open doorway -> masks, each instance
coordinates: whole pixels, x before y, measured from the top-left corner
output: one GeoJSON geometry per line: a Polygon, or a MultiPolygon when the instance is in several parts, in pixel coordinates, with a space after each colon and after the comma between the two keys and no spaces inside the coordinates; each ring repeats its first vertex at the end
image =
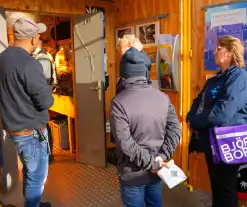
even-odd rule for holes
{"type": "MultiPolygon", "coordinates": [[[[43,45],[46,50],[50,55],[56,65],[56,71],[58,78],[58,86],[53,93],[54,103],[50,110],[50,115],[53,120],[57,118],[56,125],[52,128],[53,132],[57,134],[54,140],[55,144],[62,149],[60,149],[61,154],[67,154],[70,160],[76,160],[77,162],[96,167],[106,167],[106,157],[105,108],[105,90],[104,49],[104,35],[103,18],[101,13],[82,14],[73,16],[44,14],[35,12],[29,12],[24,15],[29,15],[37,21],[45,23],[48,27],[48,31],[42,35],[43,45]],[[69,137],[64,141],[60,135],[64,130],[57,126],[67,126],[67,132],[64,133],[69,137]],[[66,29],[69,25],[71,29],[66,29]]],[[[18,174],[21,175],[18,171],[16,158],[16,151],[11,140],[5,138],[7,136],[0,133],[0,152],[3,157],[3,161],[0,167],[3,173],[2,177],[5,188],[9,191],[19,182],[18,174]],[[11,182],[8,181],[8,175],[11,179],[11,182]]],[[[6,10],[0,7],[0,52],[4,51],[7,47],[13,44],[14,37],[13,32],[6,22],[6,10]]],[[[2,128],[0,123],[0,132],[4,132],[2,128]]]]}
{"type": "MultiPolygon", "coordinates": [[[[5,14],[7,22],[8,45],[12,46],[14,42],[14,34],[11,25],[16,18],[23,16],[31,18],[38,22],[44,23],[48,29],[40,37],[42,50],[32,56],[38,60],[46,58],[46,60],[50,62],[54,75],[51,82],[53,95],[57,97],[63,97],[64,100],[73,100],[74,96],[73,73],[74,64],[73,63],[73,50],[71,26],[72,22],[70,16],[47,15],[33,12],[33,13],[6,11],[5,14]]],[[[75,160],[76,147],[75,132],[74,118],[76,117],[60,106],[68,103],[60,101],[60,103],[57,103],[57,107],[52,107],[49,111],[50,118],[48,130],[51,137],[50,144],[53,149],[52,151],[54,156],[49,157],[54,160],[61,154],[67,154],[63,152],[70,152],[70,157],[75,160]]],[[[71,111],[74,111],[74,105],[70,105],[71,111]]]]}
{"type": "MultiPolygon", "coordinates": [[[[102,167],[106,165],[106,151],[105,128],[105,113],[104,109],[105,105],[104,83],[105,79],[104,62],[104,26],[102,13],[93,13],[82,15],[75,15],[71,16],[61,15],[51,15],[34,12],[25,12],[5,11],[6,20],[11,14],[28,16],[32,18],[37,22],[43,22],[47,27],[47,31],[40,36],[43,44],[43,48],[50,58],[55,67],[57,79],[57,83],[53,91],[54,104],[49,111],[51,119],[50,124],[54,147],[67,151],[74,156],[76,160],[83,163],[102,167]]],[[[12,45],[14,40],[13,29],[7,23],[8,45],[12,45]]]]}

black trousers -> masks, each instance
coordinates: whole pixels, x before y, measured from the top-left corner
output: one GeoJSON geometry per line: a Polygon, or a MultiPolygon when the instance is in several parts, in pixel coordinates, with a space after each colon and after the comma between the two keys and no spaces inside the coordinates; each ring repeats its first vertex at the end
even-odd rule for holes
{"type": "Polygon", "coordinates": [[[212,207],[238,207],[237,185],[237,173],[239,166],[233,165],[227,165],[223,163],[217,164],[217,165],[213,163],[211,151],[210,149],[210,153],[206,153],[206,158],[211,185],[213,201],[213,203],[212,207]]]}

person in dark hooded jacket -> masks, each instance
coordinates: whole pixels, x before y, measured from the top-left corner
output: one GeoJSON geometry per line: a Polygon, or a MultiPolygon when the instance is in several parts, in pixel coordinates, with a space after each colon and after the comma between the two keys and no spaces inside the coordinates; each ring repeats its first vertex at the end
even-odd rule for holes
{"type": "MultiPolygon", "coordinates": [[[[147,80],[148,84],[151,84],[152,83],[150,79],[150,75],[151,65],[152,67],[151,62],[149,58],[145,52],[144,51],[140,51],[140,55],[144,62],[145,68],[146,69],[145,76],[147,80]]],[[[117,83],[116,90],[116,94],[118,94],[123,90],[124,80],[122,77],[128,76],[128,72],[129,74],[130,72],[130,75],[134,75],[135,74],[131,74],[132,73],[131,69],[125,69],[127,70],[123,72],[127,74],[120,74],[121,77],[120,78],[117,83]]]]}
{"type": "Polygon", "coordinates": [[[215,77],[208,79],[203,89],[193,103],[187,117],[188,126],[193,133],[191,143],[195,143],[192,150],[198,151],[199,150],[205,152],[209,175],[211,183],[213,202],[213,207],[238,207],[237,184],[237,179],[238,165],[228,165],[223,163],[217,164],[213,163],[212,153],[209,137],[209,128],[247,124],[247,73],[245,70],[244,55],[244,49],[240,40],[231,36],[226,36],[220,38],[215,49],[215,63],[219,66],[220,70],[215,77]]]}
{"type": "Polygon", "coordinates": [[[177,115],[167,95],[157,89],[152,88],[147,79],[148,63],[147,65],[148,56],[144,57],[143,53],[133,47],[124,52],[120,62],[120,76],[123,78],[121,92],[112,100],[110,112],[110,117],[111,131],[116,144],[117,164],[122,200],[125,207],[138,207],[146,205],[146,207],[162,207],[162,182],[155,172],[165,165],[172,156],[175,151],[181,136],[181,129],[177,115]]]}
{"type": "MultiPolygon", "coordinates": [[[[140,50],[140,54],[142,57],[147,70],[146,71],[146,77],[149,84],[153,83],[150,80],[150,71],[152,66],[151,61],[145,52],[145,51],[141,50],[143,49],[143,46],[139,39],[134,36],[136,35],[130,34],[126,34],[120,39],[118,44],[120,49],[120,52],[121,56],[125,54],[126,51],[133,47],[134,48],[136,48],[139,52],[140,50]]],[[[117,83],[116,88],[116,94],[120,93],[122,90],[122,86],[124,82],[124,79],[120,77],[120,78],[117,83]]]]}

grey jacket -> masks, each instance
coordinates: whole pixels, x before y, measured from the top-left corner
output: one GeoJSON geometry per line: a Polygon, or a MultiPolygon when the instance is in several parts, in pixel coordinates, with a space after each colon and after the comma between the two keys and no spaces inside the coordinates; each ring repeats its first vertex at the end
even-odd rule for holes
{"type": "Polygon", "coordinates": [[[121,82],[121,92],[112,100],[110,112],[110,118],[111,130],[116,146],[116,151],[118,163],[118,173],[121,182],[131,185],[145,185],[159,178],[157,175],[151,173],[150,171],[159,169],[159,163],[155,162],[155,156],[161,156],[165,162],[166,161],[171,158],[177,147],[181,134],[181,129],[177,115],[167,95],[148,84],[145,77],[133,77],[121,82]]]}

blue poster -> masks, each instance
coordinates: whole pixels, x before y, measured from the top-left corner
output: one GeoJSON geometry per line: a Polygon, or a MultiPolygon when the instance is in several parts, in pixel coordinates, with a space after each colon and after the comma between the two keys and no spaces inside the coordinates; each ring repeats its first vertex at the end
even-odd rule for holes
{"type": "Polygon", "coordinates": [[[244,58],[247,63],[247,2],[239,3],[228,5],[212,8],[207,9],[206,16],[205,40],[204,57],[204,70],[219,70],[218,66],[214,63],[214,50],[217,45],[217,41],[220,37],[225,36],[233,36],[240,39],[243,43],[244,47],[244,58]]]}

